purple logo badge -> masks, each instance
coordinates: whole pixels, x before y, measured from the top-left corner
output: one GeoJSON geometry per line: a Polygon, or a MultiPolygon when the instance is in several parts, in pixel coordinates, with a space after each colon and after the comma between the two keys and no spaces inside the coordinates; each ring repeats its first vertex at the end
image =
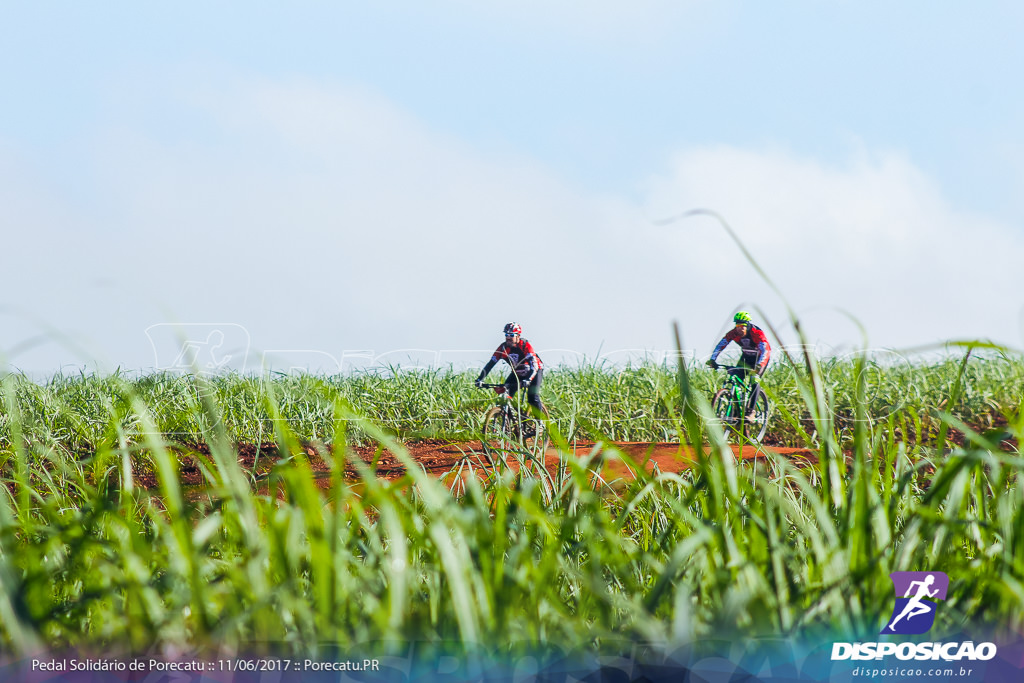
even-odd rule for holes
{"type": "Polygon", "coordinates": [[[896,572],[889,574],[894,586],[896,601],[892,615],[881,633],[910,635],[926,633],[934,623],[937,601],[946,599],[949,582],[948,576],[942,572],[896,572]]]}

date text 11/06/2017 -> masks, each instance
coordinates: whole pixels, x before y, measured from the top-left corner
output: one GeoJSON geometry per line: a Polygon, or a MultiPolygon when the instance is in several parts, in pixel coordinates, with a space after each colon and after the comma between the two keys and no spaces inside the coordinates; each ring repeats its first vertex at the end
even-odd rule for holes
{"type": "Polygon", "coordinates": [[[220,659],[209,661],[196,660],[166,661],[151,658],[147,660],[143,659],[124,660],[116,659],[31,659],[31,670],[56,672],[69,671],[184,671],[205,672],[228,671],[336,671],[340,672],[379,671],[379,660],[375,659],[332,661],[277,659],[220,659]]]}

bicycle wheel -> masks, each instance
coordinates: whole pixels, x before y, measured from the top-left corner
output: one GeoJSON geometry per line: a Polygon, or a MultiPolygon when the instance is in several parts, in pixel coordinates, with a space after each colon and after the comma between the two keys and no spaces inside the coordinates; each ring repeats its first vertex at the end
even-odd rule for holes
{"type": "Polygon", "coordinates": [[[732,392],[729,388],[723,388],[716,393],[712,401],[712,410],[718,421],[724,429],[734,428],[738,421],[740,411],[737,408],[732,392]]]}
{"type": "Polygon", "coordinates": [[[711,401],[712,410],[727,438],[742,435],[743,412],[742,407],[742,391],[738,391],[735,386],[727,386],[720,390],[711,401]]]}
{"type": "Polygon", "coordinates": [[[502,457],[509,452],[516,443],[514,421],[506,410],[500,406],[494,406],[486,412],[483,419],[481,440],[484,451],[489,455],[502,457]]]}
{"type": "Polygon", "coordinates": [[[527,477],[535,482],[540,488],[545,498],[549,501],[555,490],[555,483],[551,473],[547,469],[546,454],[549,438],[546,426],[547,411],[544,410],[544,419],[535,418],[532,414],[518,413],[517,420],[519,427],[517,443],[511,455],[517,466],[521,477],[527,477]]]}
{"type": "Polygon", "coordinates": [[[543,454],[547,447],[549,440],[544,420],[535,418],[529,415],[519,414],[512,408],[506,410],[500,407],[494,407],[485,414],[483,426],[483,444],[485,451],[493,451],[508,454],[515,452],[523,454],[536,455],[543,454]]]}
{"type": "Polygon", "coordinates": [[[756,442],[760,442],[766,432],[770,410],[770,405],[766,396],[762,390],[756,398],[753,411],[749,419],[745,419],[744,432],[749,439],[756,442]]]}
{"type": "Polygon", "coordinates": [[[549,443],[549,437],[546,426],[547,412],[545,409],[543,418],[537,418],[530,414],[520,413],[520,443],[526,452],[536,456],[543,456],[549,443]]]}

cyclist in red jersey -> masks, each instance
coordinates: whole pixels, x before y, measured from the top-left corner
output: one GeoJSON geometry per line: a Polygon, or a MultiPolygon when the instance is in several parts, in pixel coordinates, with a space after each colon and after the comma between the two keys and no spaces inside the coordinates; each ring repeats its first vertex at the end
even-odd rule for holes
{"type": "Polygon", "coordinates": [[[476,380],[476,385],[480,386],[486,376],[497,363],[502,360],[508,363],[512,370],[504,382],[505,389],[509,396],[514,396],[520,387],[525,388],[527,392],[527,402],[546,415],[547,411],[540,398],[540,391],[543,378],[543,363],[528,340],[521,337],[522,327],[513,321],[504,326],[505,341],[498,347],[476,380]]]}
{"type": "Polygon", "coordinates": [[[756,379],[764,373],[770,359],[771,349],[767,338],[762,329],[752,324],[750,314],[745,311],[739,311],[734,316],[735,327],[724,335],[715,348],[706,364],[713,368],[718,368],[717,357],[731,341],[736,343],[742,348],[742,354],[737,368],[729,370],[729,374],[745,379],[753,374],[748,409],[748,414],[753,411],[756,399],[762,390],[756,379]]]}

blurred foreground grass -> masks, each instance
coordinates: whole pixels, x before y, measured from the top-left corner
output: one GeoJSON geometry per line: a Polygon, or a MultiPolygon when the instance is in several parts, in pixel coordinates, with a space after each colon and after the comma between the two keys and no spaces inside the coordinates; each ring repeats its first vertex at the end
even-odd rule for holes
{"type": "Polygon", "coordinates": [[[949,596],[929,637],[936,640],[973,623],[1008,631],[1024,627],[1024,493],[1019,452],[1023,366],[1019,358],[967,356],[931,364],[884,366],[865,359],[775,366],[764,383],[779,407],[772,430],[779,442],[815,449],[820,464],[804,471],[777,457],[758,464],[736,463],[719,432],[704,421],[715,376],[705,370],[650,365],[621,369],[586,367],[550,372],[545,388],[563,438],[603,436],[620,440],[686,440],[710,446],[695,467],[682,474],[653,473],[611,490],[588,473],[591,458],[566,458],[567,470],[552,483],[509,474],[471,485],[460,499],[415,466],[392,436],[472,436],[488,396],[471,388],[469,375],[443,371],[333,377],[213,378],[169,375],[59,377],[40,385],[12,373],[3,378],[0,446],[0,649],[17,654],[67,648],[102,652],[270,651],[327,656],[373,643],[401,650],[409,641],[439,652],[601,647],[627,639],[666,650],[707,637],[817,635],[874,638],[892,608],[892,570],[939,570],[951,576],[949,596]],[[377,441],[407,460],[408,474],[399,482],[343,479],[346,442],[377,441]],[[169,441],[199,440],[212,446],[204,470],[210,494],[198,501],[184,497],[169,441]],[[234,442],[277,441],[283,454],[265,494],[254,493],[251,476],[238,467],[234,442]],[[305,439],[335,443],[331,490],[319,491],[299,443],[305,439]],[[158,474],[158,491],[140,489],[132,475],[142,465],[158,474]],[[953,432],[966,435],[960,446],[947,442],[953,432]]]}

